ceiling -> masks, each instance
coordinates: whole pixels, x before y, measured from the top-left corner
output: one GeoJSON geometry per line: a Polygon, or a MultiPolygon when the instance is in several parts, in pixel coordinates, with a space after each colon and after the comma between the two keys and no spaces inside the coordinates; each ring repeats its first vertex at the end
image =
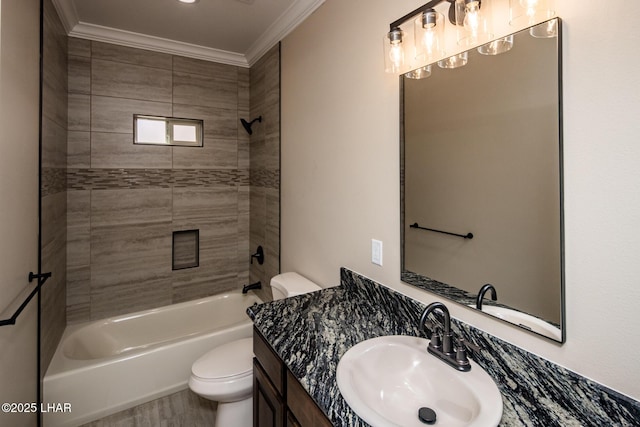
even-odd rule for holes
{"type": "Polygon", "coordinates": [[[191,57],[244,67],[250,66],[322,4],[325,0],[199,0],[193,4],[186,4],[173,0],[52,0],[67,32],[70,36],[191,57]]]}

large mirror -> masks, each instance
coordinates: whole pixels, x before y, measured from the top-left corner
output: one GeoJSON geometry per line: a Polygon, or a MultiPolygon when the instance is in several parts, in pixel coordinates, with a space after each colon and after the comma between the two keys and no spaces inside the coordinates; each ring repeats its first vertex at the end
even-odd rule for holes
{"type": "Polygon", "coordinates": [[[402,108],[402,196],[401,207],[402,229],[402,280],[475,309],[479,293],[484,285],[491,284],[496,292],[496,301],[491,299],[493,289],[488,289],[480,307],[482,311],[559,342],[564,342],[563,322],[563,253],[560,22],[555,20],[556,27],[554,37],[538,38],[539,28],[514,33],[513,48],[499,55],[481,55],[477,49],[469,51],[467,66],[445,70],[433,64],[431,77],[423,79],[401,78],[402,108]]]}

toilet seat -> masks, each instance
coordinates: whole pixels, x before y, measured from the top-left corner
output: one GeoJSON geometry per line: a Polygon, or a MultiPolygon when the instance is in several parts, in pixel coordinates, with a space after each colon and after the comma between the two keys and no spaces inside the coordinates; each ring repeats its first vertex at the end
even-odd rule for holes
{"type": "Polygon", "coordinates": [[[198,359],[192,366],[192,374],[188,384],[192,391],[208,399],[220,402],[231,402],[250,397],[252,392],[253,380],[252,362],[253,354],[253,338],[245,338],[222,345],[213,349],[198,359]]]}
{"type": "Polygon", "coordinates": [[[245,338],[221,345],[208,352],[199,358],[192,366],[192,375],[204,380],[211,380],[226,379],[236,377],[241,377],[252,373],[253,342],[253,338],[245,338]]]}

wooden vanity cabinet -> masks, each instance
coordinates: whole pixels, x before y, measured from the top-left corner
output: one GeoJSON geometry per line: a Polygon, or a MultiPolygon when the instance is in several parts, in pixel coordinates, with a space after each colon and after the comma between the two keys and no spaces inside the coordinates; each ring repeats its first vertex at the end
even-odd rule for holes
{"type": "Polygon", "coordinates": [[[253,340],[254,358],[253,416],[253,427],[332,427],[331,423],[293,375],[288,370],[282,361],[258,331],[254,328],[253,340]]]}

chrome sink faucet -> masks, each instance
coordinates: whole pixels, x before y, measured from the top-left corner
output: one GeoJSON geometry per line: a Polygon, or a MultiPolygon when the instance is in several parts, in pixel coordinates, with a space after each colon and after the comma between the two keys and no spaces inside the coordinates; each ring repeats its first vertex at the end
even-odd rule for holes
{"type": "Polygon", "coordinates": [[[420,325],[421,330],[425,335],[430,336],[430,341],[427,349],[429,353],[437,357],[455,369],[465,372],[470,370],[471,366],[466,354],[467,348],[467,341],[460,339],[457,342],[455,351],[453,348],[453,335],[451,331],[451,321],[449,312],[446,306],[440,302],[434,302],[427,306],[421,316],[420,325]],[[429,333],[426,327],[429,315],[438,309],[444,316],[444,324],[442,332],[439,327],[435,327],[433,332],[429,333]]]}
{"type": "Polygon", "coordinates": [[[476,307],[478,310],[482,310],[482,303],[485,295],[487,291],[491,290],[491,300],[496,301],[497,299],[497,294],[495,289],[493,285],[489,284],[484,284],[481,288],[477,296],[476,303],[476,307]]]}

